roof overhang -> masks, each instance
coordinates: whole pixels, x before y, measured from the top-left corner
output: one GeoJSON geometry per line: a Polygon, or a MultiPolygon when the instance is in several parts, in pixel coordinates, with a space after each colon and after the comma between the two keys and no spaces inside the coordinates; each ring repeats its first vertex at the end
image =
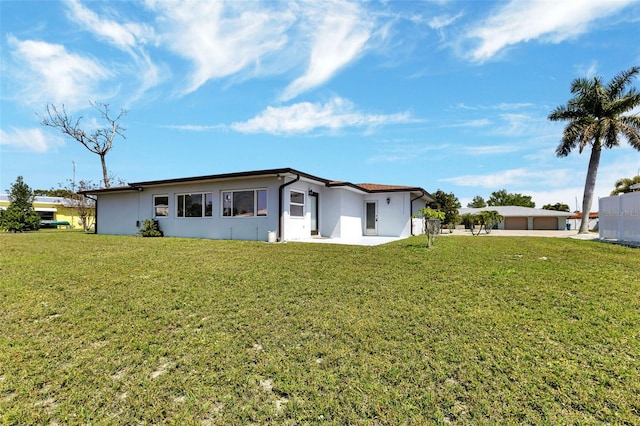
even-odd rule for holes
{"type": "Polygon", "coordinates": [[[147,187],[168,186],[183,183],[191,183],[216,182],[229,180],[248,179],[264,177],[272,177],[284,181],[288,179],[298,179],[301,181],[322,185],[329,187],[340,187],[355,192],[363,194],[372,193],[379,193],[408,192],[425,199],[426,202],[436,201],[431,195],[421,187],[410,187],[386,185],[362,184],[355,184],[348,182],[333,181],[315,176],[292,168],[280,168],[276,169],[271,169],[243,172],[229,173],[191,177],[146,181],[129,183],[128,186],[81,191],[80,194],[100,194],[143,191],[147,187]]]}

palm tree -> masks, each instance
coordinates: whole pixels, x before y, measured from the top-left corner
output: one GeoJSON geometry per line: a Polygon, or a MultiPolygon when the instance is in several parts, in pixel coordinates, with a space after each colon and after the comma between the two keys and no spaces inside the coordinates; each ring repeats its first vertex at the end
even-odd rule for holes
{"type": "Polygon", "coordinates": [[[581,154],[586,146],[591,145],[591,154],[585,184],[582,207],[582,221],[578,233],[588,233],[588,221],[602,148],[611,148],[619,146],[618,136],[622,134],[633,148],[640,151],[640,117],[635,114],[623,115],[640,105],[640,94],[635,87],[629,87],[633,79],[640,71],[640,67],[632,67],[631,69],[621,72],[605,86],[601,77],[575,79],[571,86],[571,93],[575,96],[565,105],[559,106],[549,114],[548,119],[552,121],[569,121],[564,129],[562,139],[556,150],[557,157],[565,157],[577,146],[581,154]]]}
{"type": "Polygon", "coordinates": [[[637,175],[632,178],[621,178],[615,182],[615,189],[609,194],[612,196],[630,192],[634,190],[630,186],[636,185],[640,185],[640,175],[637,175]]]}

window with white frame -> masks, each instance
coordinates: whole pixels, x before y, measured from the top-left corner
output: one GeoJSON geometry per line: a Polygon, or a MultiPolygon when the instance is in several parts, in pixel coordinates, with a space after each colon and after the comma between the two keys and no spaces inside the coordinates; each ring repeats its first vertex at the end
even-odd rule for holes
{"type": "Polygon", "coordinates": [[[290,190],[290,215],[293,217],[304,217],[304,212],[305,196],[304,192],[294,191],[296,190],[290,190]]]}
{"type": "Polygon", "coordinates": [[[213,209],[212,206],[212,193],[200,193],[180,194],[176,195],[176,217],[211,217],[213,209]]]}
{"type": "Polygon", "coordinates": [[[267,216],[267,189],[251,189],[247,190],[222,191],[222,217],[244,217],[267,216]]]}
{"type": "Polygon", "coordinates": [[[168,195],[154,195],[153,199],[154,207],[154,217],[168,217],[169,214],[168,195]]]}

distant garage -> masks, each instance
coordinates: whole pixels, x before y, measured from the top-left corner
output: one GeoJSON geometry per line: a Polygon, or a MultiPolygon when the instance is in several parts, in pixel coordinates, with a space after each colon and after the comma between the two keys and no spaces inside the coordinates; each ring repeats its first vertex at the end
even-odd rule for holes
{"type": "Polygon", "coordinates": [[[558,217],[533,217],[533,230],[558,230],[558,217]]]}
{"type": "Polygon", "coordinates": [[[463,208],[459,209],[459,213],[463,215],[467,213],[476,214],[482,211],[487,211],[495,210],[505,219],[498,225],[498,229],[511,230],[566,230],[567,217],[572,216],[570,212],[557,211],[517,206],[489,206],[484,208],[463,208]]]}
{"type": "Polygon", "coordinates": [[[528,230],[528,221],[527,217],[506,217],[504,221],[504,230],[528,230]]]}

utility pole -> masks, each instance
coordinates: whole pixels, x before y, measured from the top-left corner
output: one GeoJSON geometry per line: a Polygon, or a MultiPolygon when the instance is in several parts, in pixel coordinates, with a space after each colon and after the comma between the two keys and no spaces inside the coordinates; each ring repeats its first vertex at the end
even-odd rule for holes
{"type": "Polygon", "coordinates": [[[76,165],[75,161],[72,160],[73,169],[72,182],[72,194],[73,192],[72,198],[73,196],[72,203],[72,216],[71,227],[74,228],[74,215],[76,207],[76,165]]]}

